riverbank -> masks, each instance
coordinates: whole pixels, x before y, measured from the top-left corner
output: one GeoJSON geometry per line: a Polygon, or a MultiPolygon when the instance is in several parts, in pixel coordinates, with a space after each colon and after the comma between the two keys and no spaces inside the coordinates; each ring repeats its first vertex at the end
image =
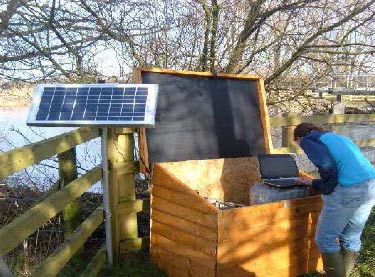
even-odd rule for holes
{"type": "Polygon", "coordinates": [[[23,107],[28,106],[31,99],[34,87],[34,85],[30,84],[13,84],[5,83],[0,85],[0,107],[4,108],[23,107]]]}

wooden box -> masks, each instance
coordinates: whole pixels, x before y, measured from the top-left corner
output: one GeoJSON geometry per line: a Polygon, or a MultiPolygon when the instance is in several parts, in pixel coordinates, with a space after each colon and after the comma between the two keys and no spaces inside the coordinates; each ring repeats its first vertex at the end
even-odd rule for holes
{"type": "Polygon", "coordinates": [[[311,196],[306,198],[287,200],[265,204],[219,210],[204,197],[209,196],[223,201],[249,205],[249,194],[251,186],[259,180],[257,164],[254,158],[229,158],[227,159],[197,160],[178,162],[156,163],[153,167],[151,207],[151,239],[150,254],[152,262],[170,276],[236,276],[295,276],[320,269],[322,265],[314,240],[316,224],[321,207],[321,196],[311,196]]]}
{"type": "Polygon", "coordinates": [[[251,186],[259,180],[259,171],[255,156],[262,153],[273,153],[263,80],[259,77],[248,75],[216,74],[204,72],[177,71],[161,69],[137,69],[134,74],[136,82],[149,84],[156,83],[159,87],[158,104],[154,129],[140,129],[139,134],[139,150],[141,165],[146,173],[152,172],[150,253],[152,261],[163,271],[172,276],[234,276],[293,276],[315,270],[320,266],[319,254],[313,241],[315,226],[321,206],[320,197],[316,196],[267,204],[220,210],[209,201],[208,197],[249,206],[251,186]]]}

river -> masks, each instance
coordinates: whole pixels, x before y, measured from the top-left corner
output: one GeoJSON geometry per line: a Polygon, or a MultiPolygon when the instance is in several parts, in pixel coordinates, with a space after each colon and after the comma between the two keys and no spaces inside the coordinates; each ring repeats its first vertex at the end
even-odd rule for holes
{"type": "MultiPolygon", "coordinates": [[[[77,129],[69,127],[30,127],[26,125],[26,121],[28,113],[28,107],[16,107],[4,108],[0,108],[0,151],[3,152],[51,137],[77,129]]],[[[6,179],[6,183],[13,185],[20,185],[35,186],[36,189],[45,190],[57,181],[58,177],[58,172],[57,168],[56,157],[51,160],[42,161],[40,165],[32,166],[13,175],[6,179]]],[[[100,143],[100,138],[90,141],[77,147],[77,163],[80,175],[101,162],[100,143]]]]}

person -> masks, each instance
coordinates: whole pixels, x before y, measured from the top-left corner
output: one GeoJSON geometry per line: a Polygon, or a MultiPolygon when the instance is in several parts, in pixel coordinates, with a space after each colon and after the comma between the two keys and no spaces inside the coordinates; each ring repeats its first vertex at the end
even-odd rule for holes
{"type": "Polygon", "coordinates": [[[351,270],[354,266],[356,257],[361,245],[360,237],[367,220],[375,203],[375,169],[372,165],[363,155],[358,147],[348,138],[342,135],[326,131],[310,123],[301,123],[294,129],[294,140],[303,150],[319,171],[320,179],[297,178],[295,182],[313,186],[311,187],[322,192],[323,206],[318,221],[315,236],[315,241],[322,257],[324,269],[328,277],[334,276],[336,277],[349,276],[351,270]]]}

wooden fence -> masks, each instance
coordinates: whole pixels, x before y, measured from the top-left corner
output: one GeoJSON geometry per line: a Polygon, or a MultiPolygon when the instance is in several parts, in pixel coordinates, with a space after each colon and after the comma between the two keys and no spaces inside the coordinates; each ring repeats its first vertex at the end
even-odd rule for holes
{"type": "MultiPolygon", "coordinates": [[[[273,153],[301,153],[301,150],[294,144],[293,139],[293,133],[295,126],[302,122],[307,122],[319,125],[333,124],[354,123],[375,123],[375,114],[349,114],[327,115],[299,116],[292,114],[288,114],[288,116],[282,117],[270,117],[270,123],[271,127],[282,127],[282,147],[273,149],[273,153]]],[[[361,140],[355,140],[354,142],[360,147],[375,147],[375,138],[368,138],[361,140]]]]}
{"type": "MultiPolygon", "coordinates": [[[[59,183],[62,187],[56,191],[47,192],[43,200],[35,205],[27,211],[7,225],[0,229],[0,256],[3,256],[16,247],[36,231],[49,220],[61,212],[67,215],[63,217],[67,222],[71,222],[75,216],[72,212],[76,199],[103,177],[100,166],[95,167],[78,179],[75,158],[75,147],[80,144],[90,140],[99,136],[99,130],[92,128],[82,128],[77,130],[52,138],[32,144],[4,153],[0,154],[0,178],[4,178],[16,172],[55,155],[58,155],[59,165],[59,183]]],[[[58,273],[98,226],[103,222],[103,212],[99,207],[81,224],[73,231],[70,225],[65,235],[67,235],[64,243],[37,268],[32,274],[32,276],[54,276],[58,273]]],[[[95,263],[89,265],[85,274],[96,274],[105,263],[106,259],[104,250],[99,250],[94,258],[95,263]]]]}
{"type": "MultiPolygon", "coordinates": [[[[51,194],[42,201],[4,227],[0,231],[0,256],[4,255],[13,249],[50,219],[71,205],[85,191],[102,178],[102,171],[100,167],[96,167],[79,178],[76,178],[74,147],[99,136],[99,130],[92,128],[80,128],[78,130],[4,153],[0,154],[0,178],[4,178],[11,174],[57,154],[60,168],[59,172],[61,181],[64,185],[61,189],[51,194]]],[[[106,149],[109,170],[108,183],[111,220],[113,255],[116,262],[122,253],[138,250],[149,245],[149,237],[138,237],[137,224],[137,213],[149,209],[149,200],[135,199],[135,190],[134,177],[137,167],[133,160],[134,146],[133,135],[134,129],[118,128],[108,130],[106,149]]],[[[95,211],[75,230],[69,230],[70,234],[62,245],[34,271],[33,276],[55,276],[83,244],[91,234],[103,221],[103,212],[100,208],[95,211]]],[[[296,148],[292,142],[293,127],[301,122],[308,122],[316,124],[336,124],[352,122],[357,123],[371,123],[375,121],[375,114],[357,114],[353,115],[325,115],[302,117],[291,115],[284,117],[270,117],[270,127],[283,127],[283,138],[282,147],[274,149],[274,153],[291,152],[297,152],[296,148]]],[[[95,276],[106,263],[106,252],[102,246],[81,276],[95,276]]],[[[355,142],[360,146],[375,146],[375,138],[370,138],[355,142]]]]}

